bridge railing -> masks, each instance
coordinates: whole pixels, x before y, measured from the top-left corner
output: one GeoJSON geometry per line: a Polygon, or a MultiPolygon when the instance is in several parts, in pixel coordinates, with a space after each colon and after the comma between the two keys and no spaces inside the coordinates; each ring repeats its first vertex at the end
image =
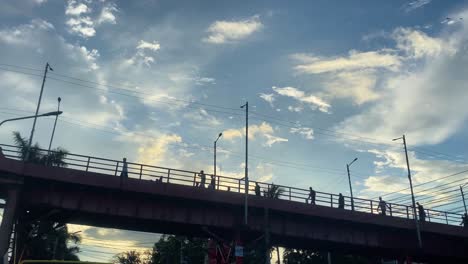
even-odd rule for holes
{"type": "MultiPolygon", "coordinates": [[[[168,183],[199,187],[201,179],[198,172],[169,168],[130,162],[126,162],[127,166],[127,173],[128,177],[143,180],[156,181],[161,184],[168,183]]],[[[121,176],[124,165],[123,161],[88,156],[68,153],[64,159],[67,168],[89,172],[93,172],[117,176],[121,176]]],[[[268,196],[273,187],[281,189],[274,198],[303,203],[310,203],[309,196],[309,190],[295,187],[260,182],[249,180],[248,193],[255,196],[255,187],[257,183],[260,187],[261,191],[261,196],[268,196]]],[[[244,179],[229,177],[218,175],[206,174],[206,178],[205,187],[211,188],[210,184],[213,177],[215,181],[215,189],[219,191],[228,191],[232,192],[245,193],[245,183],[244,179]]],[[[426,221],[455,225],[460,223],[462,215],[457,213],[447,212],[430,209],[426,209],[426,221]]],[[[414,219],[413,208],[407,205],[392,203],[387,203],[388,207],[387,212],[387,216],[414,219]]],[[[371,214],[379,214],[380,212],[378,208],[379,202],[377,201],[355,197],[353,200],[355,211],[363,212],[371,214]]],[[[315,204],[321,206],[338,208],[338,203],[339,195],[317,191],[316,194],[315,204]]],[[[18,147],[4,144],[0,144],[3,153],[7,158],[20,159],[20,152],[18,147]]],[[[351,197],[344,196],[345,200],[345,209],[350,210],[352,209],[351,197]]],[[[47,154],[47,150],[40,150],[40,154],[47,154]]]]}

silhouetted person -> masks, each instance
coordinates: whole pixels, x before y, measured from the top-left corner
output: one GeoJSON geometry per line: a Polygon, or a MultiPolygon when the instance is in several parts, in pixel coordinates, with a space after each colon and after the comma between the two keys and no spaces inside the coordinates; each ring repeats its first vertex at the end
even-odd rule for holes
{"type": "Polygon", "coordinates": [[[308,199],[310,199],[310,204],[311,204],[315,205],[316,195],[315,189],[314,191],[312,187],[309,187],[309,195],[308,199]]]}
{"type": "Polygon", "coordinates": [[[199,176],[201,180],[200,179],[200,183],[199,187],[204,188],[205,188],[206,179],[206,175],[205,175],[203,170],[201,170],[199,174],[199,176]]]}
{"type": "Polygon", "coordinates": [[[261,196],[261,189],[258,183],[256,183],[255,188],[255,195],[257,196],[261,196]]]}
{"type": "Polygon", "coordinates": [[[228,193],[229,192],[230,192],[231,189],[229,185],[227,188],[228,193]]]}
{"type": "Polygon", "coordinates": [[[343,209],[344,209],[345,202],[344,201],[344,196],[340,193],[339,192],[338,204],[338,208],[343,209]]]}
{"type": "Polygon", "coordinates": [[[382,200],[382,199],[380,196],[379,198],[378,211],[380,208],[381,214],[381,215],[385,216],[386,214],[386,210],[388,206],[386,202],[387,201],[382,200]]]}
{"type": "Polygon", "coordinates": [[[417,202],[416,205],[417,203],[418,212],[420,221],[422,222],[426,222],[425,221],[426,214],[423,206],[417,202]]]}
{"type": "Polygon", "coordinates": [[[463,225],[465,229],[468,229],[468,215],[466,212],[462,217],[462,223],[461,221],[460,225],[463,225]]]}
{"type": "Polygon", "coordinates": [[[213,176],[212,174],[211,179],[210,187],[214,190],[216,189],[216,180],[214,174],[213,176]]]}
{"type": "Polygon", "coordinates": [[[122,170],[120,176],[123,178],[128,178],[128,167],[126,158],[123,158],[123,163],[122,170]]]}
{"type": "Polygon", "coordinates": [[[164,182],[163,181],[163,176],[160,176],[159,180],[157,181],[160,183],[164,182]]]}

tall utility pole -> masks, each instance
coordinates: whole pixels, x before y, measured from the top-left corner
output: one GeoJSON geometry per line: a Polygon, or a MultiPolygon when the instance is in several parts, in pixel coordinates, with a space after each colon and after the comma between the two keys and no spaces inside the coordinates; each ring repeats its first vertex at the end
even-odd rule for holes
{"type": "Polygon", "coordinates": [[[353,196],[351,180],[350,175],[350,169],[349,169],[352,164],[356,161],[357,161],[358,158],[355,158],[351,163],[347,164],[346,163],[348,177],[349,183],[350,192],[351,200],[351,205],[353,212],[354,210],[354,200],[353,196]]]}
{"type": "Polygon", "coordinates": [[[463,204],[464,206],[465,214],[468,214],[467,210],[467,206],[465,200],[463,189],[463,188],[466,184],[462,185],[461,184],[460,189],[462,197],[463,204]]]}
{"type": "Polygon", "coordinates": [[[43,79],[41,87],[40,93],[36,110],[34,119],[28,144],[27,153],[26,151],[25,161],[27,161],[29,160],[30,150],[32,144],[35,128],[38,114],[40,107],[43,92],[47,74],[49,68],[52,72],[53,70],[47,61],[45,68],[43,79]]]}
{"type": "Polygon", "coordinates": [[[244,218],[244,224],[247,225],[248,223],[248,198],[249,188],[248,167],[248,101],[243,105],[240,107],[243,108],[245,107],[246,112],[246,117],[245,134],[246,132],[245,139],[245,178],[244,176],[245,184],[245,189],[244,218]]]}
{"type": "MultiPolygon", "coordinates": [[[[53,128],[50,140],[48,150],[48,158],[50,155],[50,153],[53,140],[55,132],[57,122],[58,118],[58,116],[57,114],[55,119],[53,128]]],[[[58,97],[58,105],[57,112],[61,111],[60,110],[60,107],[61,99],[62,98],[58,97]]]]}
{"type": "Polygon", "coordinates": [[[217,146],[217,142],[222,135],[222,133],[219,133],[219,134],[217,138],[214,142],[214,175],[216,178],[216,171],[217,167],[216,169],[217,165],[216,162],[217,146]]]}
{"type": "Polygon", "coordinates": [[[407,166],[408,176],[410,186],[412,201],[413,212],[416,228],[418,243],[419,248],[422,248],[422,243],[420,229],[419,223],[416,212],[416,206],[414,194],[413,189],[411,174],[407,149],[406,139],[404,134],[402,137],[394,139],[392,140],[395,141],[401,139],[403,139],[404,148],[405,152],[407,166]]]}

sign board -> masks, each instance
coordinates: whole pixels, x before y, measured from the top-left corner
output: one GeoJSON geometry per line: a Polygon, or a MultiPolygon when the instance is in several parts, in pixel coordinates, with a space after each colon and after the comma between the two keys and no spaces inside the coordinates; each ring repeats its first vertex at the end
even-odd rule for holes
{"type": "Polygon", "coordinates": [[[235,256],[238,257],[242,257],[244,256],[243,251],[243,246],[235,246],[235,256]]]}

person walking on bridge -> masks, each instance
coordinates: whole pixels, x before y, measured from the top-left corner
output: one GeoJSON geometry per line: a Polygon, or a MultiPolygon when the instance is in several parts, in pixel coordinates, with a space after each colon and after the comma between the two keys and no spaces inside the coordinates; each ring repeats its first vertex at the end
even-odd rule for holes
{"type": "Polygon", "coordinates": [[[258,183],[256,183],[255,188],[255,195],[257,196],[261,196],[261,189],[258,183]]]}
{"type": "Polygon", "coordinates": [[[310,204],[311,204],[315,205],[316,195],[315,189],[314,191],[312,187],[309,187],[309,195],[307,199],[306,200],[306,204],[307,202],[310,198],[310,204]]]}
{"type": "Polygon", "coordinates": [[[462,226],[466,229],[468,229],[468,215],[467,213],[463,213],[465,214],[462,216],[462,223],[461,221],[460,225],[464,225],[462,226]]]}
{"type": "Polygon", "coordinates": [[[425,220],[426,214],[423,206],[418,202],[416,203],[417,205],[419,217],[419,219],[421,222],[425,222],[425,220]]]}
{"type": "Polygon", "coordinates": [[[199,174],[199,176],[201,180],[200,179],[200,183],[199,187],[204,188],[205,188],[206,178],[206,176],[203,170],[201,170],[199,174]]]}
{"type": "Polygon", "coordinates": [[[121,178],[128,178],[128,166],[126,158],[123,158],[123,164],[121,174],[120,173],[121,178]]]}
{"type": "Polygon", "coordinates": [[[214,190],[216,189],[216,180],[214,175],[211,175],[211,177],[210,188],[214,190]]]}
{"type": "Polygon", "coordinates": [[[387,207],[390,209],[389,205],[385,202],[387,201],[382,200],[382,197],[379,197],[378,211],[379,210],[381,211],[381,215],[386,216],[386,211],[387,207]]]}
{"type": "Polygon", "coordinates": [[[338,208],[343,209],[344,209],[345,204],[344,200],[344,196],[341,194],[343,193],[339,193],[338,204],[338,208]]]}

